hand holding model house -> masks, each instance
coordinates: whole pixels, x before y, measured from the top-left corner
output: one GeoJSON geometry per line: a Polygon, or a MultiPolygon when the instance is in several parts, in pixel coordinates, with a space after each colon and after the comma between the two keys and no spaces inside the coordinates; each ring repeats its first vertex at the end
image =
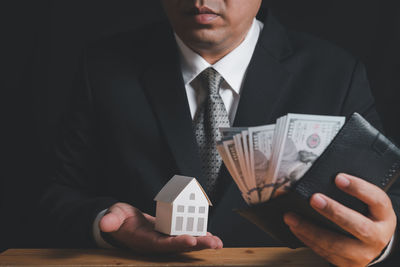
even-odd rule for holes
{"type": "Polygon", "coordinates": [[[196,179],[182,176],[174,176],[164,187],[156,197],[157,205],[156,218],[143,212],[127,203],[117,203],[110,207],[105,215],[99,223],[100,229],[108,240],[113,242],[114,245],[129,248],[134,251],[144,253],[159,253],[182,252],[192,251],[206,249],[218,249],[223,247],[222,241],[218,237],[207,232],[208,207],[211,203],[196,179]]]}

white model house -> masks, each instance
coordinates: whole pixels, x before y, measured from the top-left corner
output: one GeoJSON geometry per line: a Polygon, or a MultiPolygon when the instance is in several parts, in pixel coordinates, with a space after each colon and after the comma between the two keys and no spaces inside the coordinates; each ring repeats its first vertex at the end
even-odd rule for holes
{"type": "Polygon", "coordinates": [[[156,212],[156,220],[155,229],[160,232],[170,235],[177,235],[188,234],[194,236],[205,236],[207,232],[208,210],[211,203],[203,189],[195,178],[177,175],[175,175],[161,190],[157,195],[154,200],[157,201],[156,212]]]}

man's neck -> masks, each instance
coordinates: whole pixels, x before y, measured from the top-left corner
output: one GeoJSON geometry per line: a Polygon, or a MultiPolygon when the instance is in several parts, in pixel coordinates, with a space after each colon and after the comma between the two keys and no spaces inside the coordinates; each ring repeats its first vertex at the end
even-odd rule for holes
{"type": "Polygon", "coordinates": [[[243,37],[236,42],[227,47],[222,47],[210,49],[204,48],[198,48],[189,46],[191,49],[197,53],[203,58],[210,64],[212,65],[214,64],[231,52],[236,48],[242,43],[246,36],[247,32],[246,33],[246,34],[242,36],[243,37]]]}
{"type": "Polygon", "coordinates": [[[202,45],[190,44],[190,42],[186,42],[182,39],[183,42],[191,49],[198,54],[211,65],[215,64],[217,62],[231,52],[241,44],[245,39],[254,22],[248,27],[248,28],[240,37],[235,40],[225,40],[218,45],[212,44],[206,44],[202,45]]]}

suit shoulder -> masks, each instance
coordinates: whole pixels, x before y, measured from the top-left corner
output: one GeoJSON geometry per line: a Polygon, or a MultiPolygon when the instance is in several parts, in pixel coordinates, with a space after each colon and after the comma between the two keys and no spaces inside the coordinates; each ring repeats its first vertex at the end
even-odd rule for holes
{"type": "Polygon", "coordinates": [[[318,62],[321,64],[339,65],[342,66],[347,65],[354,66],[358,60],[349,52],[342,48],[326,40],[324,40],[307,33],[288,30],[288,37],[290,40],[295,54],[308,60],[311,60],[311,62],[318,62]]]}
{"type": "Polygon", "coordinates": [[[169,24],[165,21],[161,21],[133,30],[119,33],[108,36],[104,36],[91,42],[86,45],[85,50],[86,55],[89,60],[102,60],[114,58],[121,60],[121,58],[133,59],[136,62],[140,62],[153,55],[157,50],[157,46],[164,39],[165,44],[166,33],[169,33],[169,24]]]}

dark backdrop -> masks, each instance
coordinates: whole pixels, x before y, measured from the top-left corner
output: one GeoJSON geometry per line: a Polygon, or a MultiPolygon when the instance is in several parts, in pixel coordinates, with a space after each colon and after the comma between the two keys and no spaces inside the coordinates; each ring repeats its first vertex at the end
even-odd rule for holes
{"type": "MultiPolygon", "coordinates": [[[[86,41],[95,39],[115,32],[133,29],[150,22],[165,18],[157,0],[136,1],[129,0],[3,0],[0,3],[1,46],[0,63],[2,67],[0,87],[2,135],[0,148],[3,158],[0,170],[0,248],[15,247],[48,246],[50,238],[42,231],[49,226],[39,220],[40,214],[32,212],[46,178],[47,167],[51,164],[50,148],[57,129],[57,122],[64,111],[77,67],[78,56],[83,45],[86,41]]],[[[400,88],[400,67],[399,63],[400,29],[399,13],[394,1],[354,0],[350,1],[290,0],[264,1],[263,6],[272,8],[283,24],[292,29],[306,31],[333,42],[349,51],[363,60],[367,67],[370,80],[377,103],[387,134],[400,144],[400,129],[397,125],[399,113],[397,93],[400,88]]]]}

